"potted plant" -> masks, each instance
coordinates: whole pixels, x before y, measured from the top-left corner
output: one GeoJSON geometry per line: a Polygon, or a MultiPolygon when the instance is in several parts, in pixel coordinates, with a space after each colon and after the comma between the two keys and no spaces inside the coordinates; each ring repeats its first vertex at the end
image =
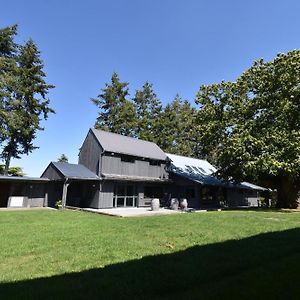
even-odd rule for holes
{"type": "Polygon", "coordinates": [[[57,200],[55,204],[55,207],[58,209],[62,209],[62,200],[57,200]]]}

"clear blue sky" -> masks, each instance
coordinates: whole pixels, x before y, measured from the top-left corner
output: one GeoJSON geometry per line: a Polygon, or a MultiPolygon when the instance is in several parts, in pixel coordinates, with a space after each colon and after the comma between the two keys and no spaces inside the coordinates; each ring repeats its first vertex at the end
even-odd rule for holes
{"type": "Polygon", "coordinates": [[[21,160],[14,160],[12,164],[22,166],[29,176],[39,176],[51,160],[55,160],[64,152],[69,158],[70,162],[77,163],[78,150],[89,128],[93,126],[97,115],[97,110],[89,100],[99,94],[100,89],[109,81],[113,71],[119,72],[121,80],[130,82],[131,95],[147,81],[153,83],[155,91],[164,104],[171,101],[177,92],[184,98],[192,102],[200,85],[218,82],[222,80],[233,80],[252,64],[253,60],[260,58],[271,59],[279,52],[286,52],[300,47],[300,1],[284,0],[223,1],[205,0],[116,0],[112,1],[90,0],[74,1],[62,0],[11,0],[0,0],[0,28],[17,23],[19,27],[19,42],[25,41],[30,37],[36,42],[42,53],[48,82],[56,86],[49,95],[52,107],[57,111],[45,123],[45,131],[37,134],[36,145],[41,147],[28,156],[24,156],[21,160]]]}

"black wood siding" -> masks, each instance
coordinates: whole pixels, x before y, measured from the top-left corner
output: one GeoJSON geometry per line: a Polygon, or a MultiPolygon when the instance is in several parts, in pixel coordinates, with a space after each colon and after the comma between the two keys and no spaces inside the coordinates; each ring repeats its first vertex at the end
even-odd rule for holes
{"type": "Polygon", "coordinates": [[[90,130],[80,150],[79,156],[79,160],[78,162],[86,167],[93,172],[98,175],[100,175],[101,158],[102,148],[101,146],[91,131],[90,130]]]}

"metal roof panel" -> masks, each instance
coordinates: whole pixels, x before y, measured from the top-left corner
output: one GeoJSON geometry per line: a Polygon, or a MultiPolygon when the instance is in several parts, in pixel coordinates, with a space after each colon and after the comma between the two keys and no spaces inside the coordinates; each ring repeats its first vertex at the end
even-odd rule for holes
{"type": "Polygon", "coordinates": [[[167,153],[168,158],[171,160],[170,171],[177,175],[181,176],[191,181],[205,185],[224,186],[231,188],[249,189],[254,190],[258,190],[262,191],[267,189],[251,183],[245,182],[239,183],[227,182],[218,178],[213,175],[218,170],[208,162],[209,161],[193,158],[177,155],[167,153]]]}
{"type": "Polygon", "coordinates": [[[158,160],[166,160],[167,158],[166,154],[159,148],[159,146],[154,143],[139,139],[125,136],[101,130],[95,129],[91,129],[91,130],[105,151],[117,153],[139,157],[141,157],[158,160]]]}
{"type": "Polygon", "coordinates": [[[58,162],[51,162],[54,166],[63,176],[67,178],[80,179],[99,179],[99,177],[94,173],[84,166],[80,164],[74,164],[58,162]]]}

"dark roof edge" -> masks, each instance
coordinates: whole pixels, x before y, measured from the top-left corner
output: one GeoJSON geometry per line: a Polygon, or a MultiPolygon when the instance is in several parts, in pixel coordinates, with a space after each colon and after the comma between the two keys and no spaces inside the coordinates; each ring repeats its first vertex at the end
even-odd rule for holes
{"type": "Polygon", "coordinates": [[[130,176],[114,174],[102,174],[102,180],[114,180],[119,181],[117,180],[124,181],[132,181],[143,182],[141,181],[150,182],[148,181],[155,182],[172,182],[172,180],[165,178],[148,177],[138,176],[130,176]]]}
{"type": "Polygon", "coordinates": [[[41,182],[47,182],[51,180],[48,178],[32,177],[10,176],[4,176],[0,175],[0,181],[24,181],[41,182]]]}
{"type": "Polygon", "coordinates": [[[90,181],[91,180],[97,181],[101,181],[101,178],[97,177],[99,178],[87,177],[83,178],[81,177],[72,176],[68,177],[64,177],[71,180],[82,180],[82,181],[86,180],[90,181]]]}
{"type": "Polygon", "coordinates": [[[151,157],[149,156],[142,155],[138,156],[133,154],[129,154],[124,152],[116,152],[108,150],[103,150],[103,153],[113,153],[122,155],[127,156],[129,156],[135,158],[140,158],[150,160],[159,161],[163,163],[163,162],[165,163],[169,161],[169,159],[167,156],[165,160],[151,157]]]}

